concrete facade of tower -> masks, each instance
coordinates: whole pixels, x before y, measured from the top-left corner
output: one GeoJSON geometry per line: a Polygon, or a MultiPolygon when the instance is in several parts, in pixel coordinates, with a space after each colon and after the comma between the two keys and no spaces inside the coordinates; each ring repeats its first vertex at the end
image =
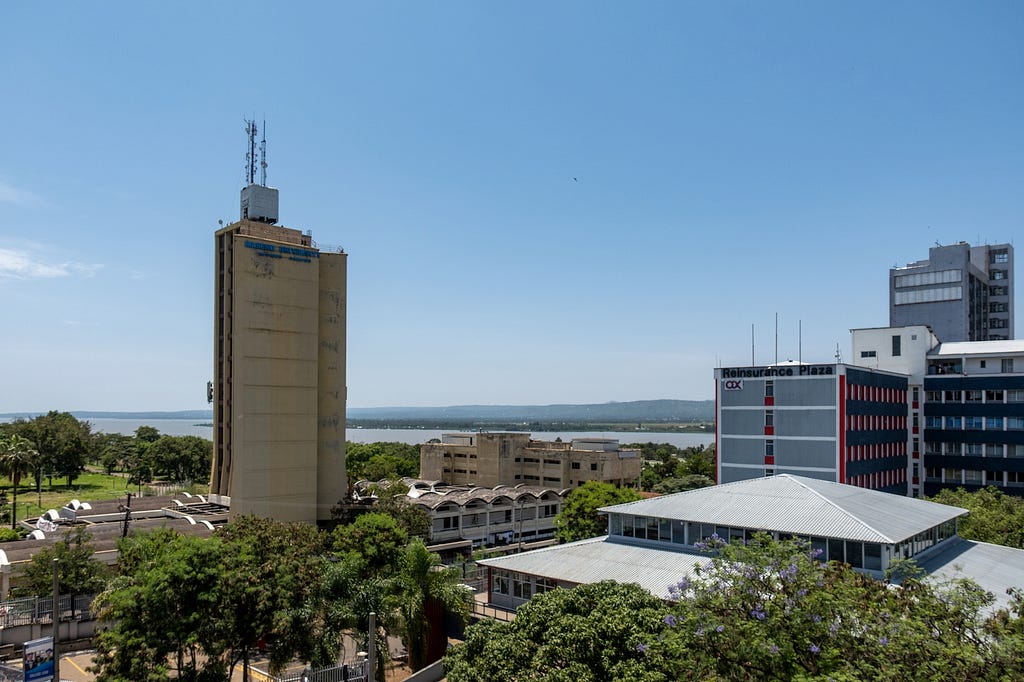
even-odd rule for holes
{"type": "Polygon", "coordinates": [[[1014,314],[1013,245],[1007,244],[972,246],[965,242],[930,248],[928,259],[889,269],[889,327],[928,325],[943,343],[967,341],[1006,340],[1014,338],[1014,314]]]}
{"type": "Polygon", "coordinates": [[[211,481],[211,501],[229,505],[232,515],[251,514],[283,521],[313,523],[330,519],[330,509],[347,495],[345,456],[346,399],[346,305],[347,255],[339,249],[330,252],[316,247],[309,232],[277,226],[277,190],[252,182],[242,190],[241,219],[215,232],[215,361],[213,386],[214,448],[211,481]]]}

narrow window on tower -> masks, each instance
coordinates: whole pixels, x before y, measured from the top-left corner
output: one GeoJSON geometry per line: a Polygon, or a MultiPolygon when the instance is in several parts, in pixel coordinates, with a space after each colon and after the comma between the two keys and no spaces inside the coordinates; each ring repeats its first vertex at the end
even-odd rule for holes
{"type": "Polygon", "coordinates": [[[892,335],[892,357],[899,357],[901,354],[901,335],[892,335]]]}
{"type": "Polygon", "coordinates": [[[769,380],[765,382],[765,397],[774,397],[774,382],[769,380]]]}
{"type": "Polygon", "coordinates": [[[770,427],[774,426],[774,412],[771,410],[767,410],[765,413],[765,426],[770,427]]]}
{"type": "Polygon", "coordinates": [[[774,456],[774,440],[766,440],[765,445],[765,456],[774,456]]]}

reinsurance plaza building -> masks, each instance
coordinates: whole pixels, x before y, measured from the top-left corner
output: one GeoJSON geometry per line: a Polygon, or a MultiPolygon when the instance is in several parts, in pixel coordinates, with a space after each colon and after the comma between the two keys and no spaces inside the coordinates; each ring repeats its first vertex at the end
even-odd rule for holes
{"type": "Polygon", "coordinates": [[[211,482],[211,501],[229,505],[232,515],[253,514],[282,521],[313,522],[330,519],[330,509],[348,492],[345,466],[346,382],[346,253],[318,249],[309,232],[278,226],[278,190],[252,182],[241,191],[241,219],[215,232],[215,371],[212,394],[214,418],[214,452],[211,482]]]}
{"type": "Polygon", "coordinates": [[[716,368],[717,481],[724,483],[781,474],[791,474],[905,495],[907,484],[907,376],[898,373],[844,364],[808,364],[789,362],[766,366],[716,368]]]}

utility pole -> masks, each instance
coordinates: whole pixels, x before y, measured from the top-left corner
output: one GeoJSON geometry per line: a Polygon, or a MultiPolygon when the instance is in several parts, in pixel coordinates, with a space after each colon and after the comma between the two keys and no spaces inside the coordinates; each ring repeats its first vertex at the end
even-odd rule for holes
{"type": "Polygon", "coordinates": [[[129,529],[129,525],[131,518],[130,514],[131,510],[130,508],[132,493],[127,492],[127,501],[125,505],[119,505],[119,509],[125,513],[123,522],[122,539],[127,536],[129,529]]]}
{"type": "Polygon", "coordinates": [[[60,603],[59,605],[59,575],[58,571],[59,559],[53,558],[53,592],[52,597],[53,605],[53,612],[52,616],[53,626],[53,661],[54,665],[53,672],[53,679],[59,681],[60,677],[59,666],[60,662],[59,639],[60,603]]]}
{"type": "Polygon", "coordinates": [[[376,645],[376,612],[370,612],[369,617],[368,650],[368,671],[367,682],[376,682],[376,664],[377,660],[376,645]]]}

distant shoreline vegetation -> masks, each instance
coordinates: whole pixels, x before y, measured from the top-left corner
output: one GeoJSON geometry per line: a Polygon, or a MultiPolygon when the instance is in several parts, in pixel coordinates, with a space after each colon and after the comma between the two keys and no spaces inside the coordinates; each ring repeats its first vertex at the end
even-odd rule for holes
{"type": "MultiPolygon", "coordinates": [[[[716,404],[711,400],[686,400],[660,399],[592,404],[559,404],[526,406],[506,405],[461,405],[442,407],[379,407],[371,408],[349,407],[346,411],[348,426],[352,428],[543,431],[582,431],[712,433],[716,404]]],[[[213,410],[183,410],[179,411],[135,411],[129,412],[71,411],[76,419],[168,420],[189,421],[198,426],[212,427],[213,410]]],[[[0,413],[0,421],[18,418],[34,418],[36,413],[0,413]]]]}
{"type": "Polygon", "coordinates": [[[347,419],[346,426],[351,429],[400,429],[423,430],[545,432],[588,432],[599,431],[633,433],[653,432],[660,433],[714,433],[714,422],[680,423],[650,422],[646,423],[571,422],[557,421],[505,422],[454,420],[416,420],[378,419],[347,419]]]}

